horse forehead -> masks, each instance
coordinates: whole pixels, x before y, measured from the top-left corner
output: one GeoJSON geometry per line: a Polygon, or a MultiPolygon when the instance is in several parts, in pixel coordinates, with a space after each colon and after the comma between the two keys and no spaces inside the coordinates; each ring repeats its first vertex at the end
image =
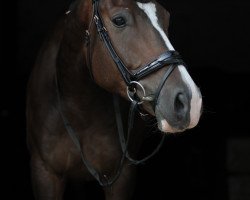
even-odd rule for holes
{"type": "Polygon", "coordinates": [[[104,1],[104,5],[105,3],[109,5],[111,6],[109,7],[116,6],[122,6],[120,7],[126,6],[130,6],[134,4],[134,2],[137,2],[137,0],[111,0],[111,1],[109,0],[108,1],[104,1]]]}
{"type": "Polygon", "coordinates": [[[159,24],[160,20],[158,18],[159,15],[158,10],[158,5],[157,7],[156,3],[152,2],[145,3],[137,2],[138,7],[142,10],[144,11],[144,12],[147,16],[151,22],[153,26],[157,31],[160,35],[164,42],[166,46],[169,50],[174,50],[174,48],[170,42],[160,23],[159,24]]]}
{"type": "Polygon", "coordinates": [[[158,10],[156,4],[152,2],[143,3],[141,2],[136,2],[137,6],[143,11],[144,11],[144,12],[150,20],[152,23],[155,19],[155,21],[158,21],[158,10]]]}

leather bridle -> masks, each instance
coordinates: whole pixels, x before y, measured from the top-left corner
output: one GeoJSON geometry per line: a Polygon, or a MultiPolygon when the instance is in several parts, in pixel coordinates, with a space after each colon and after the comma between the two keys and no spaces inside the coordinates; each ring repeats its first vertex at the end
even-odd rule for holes
{"type": "MultiPolygon", "coordinates": [[[[116,65],[127,87],[128,98],[131,100],[131,104],[129,112],[127,133],[125,137],[118,96],[114,95],[113,97],[114,101],[114,108],[116,116],[117,128],[119,136],[119,139],[122,151],[122,155],[119,166],[114,176],[109,179],[106,175],[102,175],[86,160],[82,151],[79,139],[67,118],[63,113],[61,95],[58,88],[59,84],[56,76],[57,91],[60,111],[66,130],[80,153],[82,161],[94,178],[98,181],[101,186],[111,186],[119,177],[125,158],[126,158],[133,164],[139,164],[144,162],[156,154],[162,145],[166,134],[164,134],[159,144],[153,152],[142,160],[134,160],[129,154],[127,149],[130,135],[133,127],[135,113],[138,109],[138,105],[142,104],[145,101],[152,101],[154,109],[157,105],[160,93],[166,81],[177,65],[185,65],[178,52],[174,51],[168,51],[160,55],[151,62],[146,65],[141,67],[134,73],[130,72],[116,52],[112,44],[106,28],[105,28],[99,9],[99,4],[100,0],[92,0],[93,4],[93,16],[88,29],[85,33],[85,42],[87,49],[87,57],[88,67],[91,77],[94,79],[91,66],[91,36],[90,31],[93,21],[101,40],[104,42],[105,46],[109,53],[109,54],[116,65]],[[141,83],[139,81],[154,72],[166,66],[168,64],[168,68],[163,76],[155,93],[153,99],[147,97],[145,90],[141,83]],[[143,97],[140,99],[137,95],[137,87],[143,91],[143,97]]],[[[66,14],[70,14],[69,10],[66,14]]]]}
{"type": "MultiPolygon", "coordinates": [[[[153,99],[150,99],[150,101],[154,101],[153,105],[156,106],[157,104],[159,95],[163,86],[167,79],[170,75],[177,65],[184,65],[184,63],[177,51],[169,51],[165,52],[149,63],[147,65],[139,67],[139,69],[134,73],[130,72],[120,57],[119,57],[114,48],[106,28],[104,25],[101,15],[99,11],[99,4],[100,0],[93,0],[93,20],[96,26],[97,31],[101,39],[104,43],[107,50],[108,50],[109,54],[116,65],[123,79],[127,86],[130,95],[131,91],[136,95],[136,87],[138,87],[138,81],[142,79],[167,65],[170,65],[164,75],[163,80],[158,87],[155,94],[153,99]]],[[[89,68],[92,75],[91,66],[91,57],[89,57],[89,68]]],[[[147,101],[146,95],[139,102],[147,101]]],[[[90,38],[90,32],[88,29],[87,33],[90,38]]],[[[92,27],[92,21],[90,25],[92,27]]],[[[90,47],[90,44],[87,45],[90,47]]]]}

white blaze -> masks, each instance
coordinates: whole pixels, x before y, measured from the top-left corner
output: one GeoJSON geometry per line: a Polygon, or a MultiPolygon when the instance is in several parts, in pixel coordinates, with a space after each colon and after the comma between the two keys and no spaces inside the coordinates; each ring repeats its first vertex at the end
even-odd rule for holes
{"type": "Polygon", "coordinates": [[[187,85],[191,90],[192,96],[191,102],[190,117],[190,123],[189,128],[196,126],[199,120],[200,114],[200,112],[202,101],[201,95],[194,82],[184,66],[183,65],[179,65],[178,68],[181,74],[182,78],[187,85]]]}
{"type": "Polygon", "coordinates": [[[156,5],[153,3],[152,2],[148,3],[141,3],[137,2],[137,4],[147,15],[155,29],[158,31],[165,43],[169,50],[174,50],[174,49],[167,36],[163,30],[160,26],[158,22],[158,19],[156,14],[157,10],[156,9],[156,5]]]}
{"type": "MultiPolygon", "coordinates": [[[[202,101],[202,99],[199,91],[197,87],[192,79],[186,69],[183,65],[179,65],[178,68],[183,80],[190,89],[192,93],[191,105],[190,114],[190,123],[189,128],[191,128],[195,126],[198,122],[200,116],[200,112],[202,101]]],[[[138,7],[143,10],[148,17],[152,24],[155,29],[157,30],[164,41],[166,45],[166,47],[170,50],[174,50],[174,49],[168,38],[166,34],[162,28],[159,24],[157,16],[157,11],[156,6],[155,4],[151,2],[147,3],[143,3],[137,2],[138,7]]],[[[170,127],[166,120],[164,120],[160,123],[162,123],[162,127],[167,131],[170,127]]]]}

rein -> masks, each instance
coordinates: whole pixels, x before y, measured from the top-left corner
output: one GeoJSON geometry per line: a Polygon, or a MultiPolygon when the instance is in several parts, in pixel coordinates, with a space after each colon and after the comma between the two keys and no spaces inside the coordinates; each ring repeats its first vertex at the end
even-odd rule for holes
{"type": "MultiPolygon", "coordinates": [[[[133,128],[135,114],[139,109],[139,105],[146,101],[151,101],[155,109],[156,107],[160,93],[166,81],[177,65],[185,65],[178,52],[174,51],[167,51],[151,62],[146,65],[141,67],[134,73],[130,72],[116,52],[111,42],[110,38],[102,20],[99,10],[99,0],[92,0],[93,4],[93,16],[89,28],[85,33],[85,44],[87,47],[87,58],[89,73],[94,81],[94,77],[91,68],[91,37],[90,30],[92,27],[93,21],[101,39],[104,43],[110,55],[117,67],[123,79],[127,86],[127,94],[131,102],[128,119],[127,136],[125,139],[124,129],[122,121],[122,117],[119,104],[119,97],[113,94],[113,100],[117,127],[122,153],[118,169],[116,171],[115,175],[110,179],[105,175],[101,175],[85,158],[77,135],[62,110],[63,106],[61,99],[62,98],[59,89],[59,85],[57,77],[56,78],[57,93],[59,105],[59,111],[62,117],[64,125],[70,137],[76,146],[80,154],[82,161],[92,176],[98,181],[101,186],[107,187],[111,186],[118,178],[121,172],[123,164],[126,158],[133,164],[137,165],[144,162],[153,156],[158,152],[164,141],[166,134],[163,134],[162,138],[159,144],[151,154],[140,160],[136,160],[131,157],[127,149],[130,137],[130,134],[133,128]],[[153,99],[146,96],[145,89],[138,81],[152,73],[162,68],[167,65],[169,65],[157,89],[153,99]],[[137,95],[137,90],[138,86],[143,92],[143,96],[141,100],[137,95]]],[[[66,14],[70,14],[70,10],[66,13],[66,14]]]]}

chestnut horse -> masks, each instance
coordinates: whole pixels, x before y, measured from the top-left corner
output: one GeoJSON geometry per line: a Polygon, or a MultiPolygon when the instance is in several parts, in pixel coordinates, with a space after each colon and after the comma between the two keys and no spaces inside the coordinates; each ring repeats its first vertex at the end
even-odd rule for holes
{"type": "MultiPolygon", "coordinates": [[[[27,95],[27,137],[28,145],[31,156],[31,171],[33,188],[36,200],[56,200],[63,199],[65,185],[68,180],[89,182],[95,180],[103,186],[106,200],[126,200],[131,199],[134,185],[135,167],[132,163],[141,163],[136,158],[147,128],[136,112],[155,117],[158,127],[162,134],[181,132],[197,125],[201,114],[202,98],[199,90],[188,73],[180,56],[174,49],[168,38],[169,14],[163,7],[154,0],[76,0],[69,10],[57,25],[54,32],[45,42],[40,51],[29,81],[27,95]],[[124,122],[128,131],[124,134],[125,127],[124,122]],[[117,96],[123,97],[119,102],[117,96]],[[114,106],[112,100],[114,95],[114,106]],[[128,106],[131,101],[130,109],[128,106]],[[108,188],[112,187],[112,191],[108,188]]],[[[158,148],[149,157],[153,155],[158,148]]]]}

